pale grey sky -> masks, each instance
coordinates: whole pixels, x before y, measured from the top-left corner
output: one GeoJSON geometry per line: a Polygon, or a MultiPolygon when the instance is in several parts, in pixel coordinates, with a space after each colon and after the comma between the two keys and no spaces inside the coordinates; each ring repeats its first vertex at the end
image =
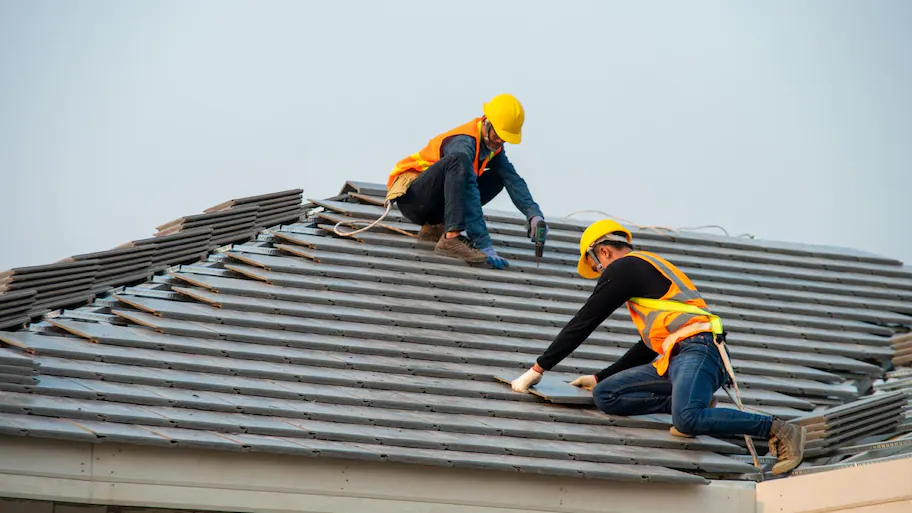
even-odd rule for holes
{"type": "MultiPolygon", "coordinates": [[[[523,144],[506,149],[548,217],[597,208],[634,222],[678,227],[720,223],[733,234],[750,232],[761,238],[849,246],[912,262],[909,201],[912,184],[912,1],[625,2],[613,1],[352,1],[0,1],[0,152],[4,189],[0,210],[0,269],[45,263],[152,235],[155,226],[231,198],[301,187],[309,198],[336,194],[346,178],[383,183],[395,161],[421,147],[430,137],[480,115],[482,103],[501,91],[517,95],[527,110],[523,144]]],[[[491,207],[512,208],[505,192],[491,207]]]]}

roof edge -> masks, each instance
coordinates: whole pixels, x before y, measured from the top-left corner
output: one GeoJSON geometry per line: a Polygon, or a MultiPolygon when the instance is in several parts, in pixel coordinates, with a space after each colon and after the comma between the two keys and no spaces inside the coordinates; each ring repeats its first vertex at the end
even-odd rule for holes
{"type": "Polygon", "coordinates": [[[755,513],[755,482],[714,482],[708,486],[659,484],[638,484],[482,470],[466,470],[384,462],[359,462],[247,452],[239,453],[199,449],[180,449],[106,443],[102,444],[0,436],[0,497],[63,502],[219,511],[302,511],[341,511],[368,510],[375,512],[415,513],[432,509],[438,512],[487,512],[553,511],[602,512],[608,500],[616,513],[675,509],[678,513],[755,513]]]}

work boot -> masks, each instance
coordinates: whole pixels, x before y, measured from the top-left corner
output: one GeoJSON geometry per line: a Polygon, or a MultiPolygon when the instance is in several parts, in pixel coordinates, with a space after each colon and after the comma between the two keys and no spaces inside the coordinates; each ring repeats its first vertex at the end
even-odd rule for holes
{"type": "Polygon", "coordinates": [[[487,255],[481,251],[467,238],[461,235],[454,237],[448,238],[444,235],[439,238],[435,250],[435,254],[459,259],[469,263],[481,263],[487,261],[487,255]]]}
{"type": "Polygon", "coordinates": [[[770,453],[778,460],[771,470],[775,476],[789,471],[801,464],[806,438],[806,428],[801,426],[783,421],[779,419],[773,419],[769,442],[770,453]]]}
{"type": "MultiPolygon", "coordinates": [[[[669,430],[670,434],[677,437],[688,438],[692,438],[694,436],[683,433],[678,430],[672,425],[669,430]]],[[[717,400],[714,396],[709,405],[709,408],[714,408],[717,404],[717,400]]]]}
{"type": "Polygon", "coordinates": [[[439,224],[426,224],[422,226],[418,234],[418,239],[424,241],[436,242],[445,234],[443,223],[439,224]]]}

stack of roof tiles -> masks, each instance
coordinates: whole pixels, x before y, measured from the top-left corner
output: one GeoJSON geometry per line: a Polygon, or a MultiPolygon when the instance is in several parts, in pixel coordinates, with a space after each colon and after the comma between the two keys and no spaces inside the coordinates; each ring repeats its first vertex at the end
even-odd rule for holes
{"type": "Polygon", "coordinates": [[[90,289],[90,293],[100,293],[120,284],[147,278],[151,273],[158,249],[152,245],[139,247],[127,247],[95,253],[74,256],[61,262],[85,262],[90,261],[96,263],[98,267],[94,275],[90,289]]]}
{"type": "Polygon", "coordinates": [[[866,397],[846,404],[805,415],[793,420],[799,424],[805,426],[807,430],[806,456],[810,458],[831,453],[836,449],[852,445],[863,439],[886,433],[895,433],[898,427],[904,420],[909,397],[903,392],[890,392],[866,397]]]}
{"type": "Polygon", "coordinates": [[[18,268],[0,273],[0,302],[16,302],[16,299],[8,299],[6,294],[25,291],[34,291],[35,294],[27,312],[28,316],[40,315],[63,305],[88,300],[92,295],[92,288],[96,273],[100,270],[99,262],[93,258],[85,260],[38,266],[18,268]]]}
{"type": "Polygon", "coordinates": [[[153,274],[176,264],[195,261],[205,257],[212,249],[230,242],[248,239],[261,228],[280,222],[297,219],[301,213],[301,189],[236,199],[210,208],[202,216],[188,216],[164,225],[153,238],[132,241],[110,250],[70,257],[54,264],[13,269],[0,273],[0,329],[25,324],[31,319],[63,307],[83,304],[115,287],[146,280],[153,274]]]}
{"type": "MultiPolygon", "coordinates": [[[[383,186],[351,182],[332,200],[311,200],[312,214],[306,221],[269,226],[255,238],[154,277],[145,284],[117,290],[87,306],[61,312],[24,330],[0,332],[0,340],[40,365],[39,382],[0,399],[0,432],[76,439],[261,451],[640,481],[706,483],[705,477],[736,477],[751,471],[742,446],[705,436],[685,440],[668,434],[668,415],[617,417],[597,413],[590,404],[551,404],[535,396],[514,393],[493,376],[517,376],[526,369],[585,301],[594,283],[576,276],[577,241],[585,222],[552,217],[545,257],[538,268],[521,217],[507,213],[487,212],[488,227],[500,252],[512,262],[504,271],[475,267],[433,254],[433,245],[388,229],[418,231],[393,208],[384,223],[353,238],[335,238],[330,229],[338,222],[358,225],[383,213],[383,186]]],[[[856,400],[890,363],[892,326],[912,326],[912,275],[896,261],[852,250],[639,230],[634,235],[642,248],[661,253],[688,273],[725,323],[746,406],[795,420],[812,415],[823,420],[825,440],[835,422],[854,419],[814,411],[856,400]]],[[[548,376],[566,381],[609,365],[638,340],[627,313],[621,309],[548,376]]],[[[249,219],[249,203],[235,202],[216,211],[237,210],[249,219]]]]}
{"type": "Polygon", "coordinates": [[[169,235],[158,236],[126,243],[120,248],[149,248],[153,249],[151,264],[151,270],[156,271],[177,263],[197,260],[204,257],[214,245],[213,240],[213,227],[205,227],[190,229],[169,235]]]}
{"type": "Polygon", "coordinates": [[[16,351],[6,348],[0,347],[0,394],[3,391],[27,391],[29,386],[37,385],[38,381],[38,364],[31,358],[16,351]]]}
{"type": "Polygon", "coordinates": [[[903,367],[885,374],[884,379],[875,382],[874,387],[877,392],[884,393],[900,392],[905,394],[907,401],[907,406],[903,423],[895,430],[899,432],[912,432],[912,367],[903,367]]]}
{"type": "Polygon", "coordinates": [[[156,237],[166,236],[201,228],[211,228],[210,249],[235,241],[251,237],[261,229],[271,225],[296,219],[301,215],[302,190],[296,189],[277,193],[234,199],[208,208],[202,214],[183,217],[157,227],[156,237]]]}
{"type": "Polygon", "coordinates": [[[874,389],[879,392],[887,392],[900,391],[905,393],[909,400],[904,422],[897,430],[903,432],[912,432],[912,333],[906,333],[895,336],[891,341],[895,352],[892,361],[894,368],[891,372],[887,372],[882,379],[878,380],[874,383],[874,389]]]}
{"type": "Polygon", "coordinates": [[[30,318],[29,314],[38,291],[34,289],[27,289],[13,292],[7,292],[0,294],[0,329],[25,324],[30,318]]]}
{"type": "Polygon", "coordinates": [[[895,353],[892,362],[895,367],[908,367],[912,368],[912,333],[906,333],[908,334],[898,335],[892,339],[892,343],[895,353]]]}

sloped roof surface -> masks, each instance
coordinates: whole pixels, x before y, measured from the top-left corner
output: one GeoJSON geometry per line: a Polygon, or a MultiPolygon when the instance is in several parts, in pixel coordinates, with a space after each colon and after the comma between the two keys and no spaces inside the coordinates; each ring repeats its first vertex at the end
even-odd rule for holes
{"type": "MultiPolygon", "coordinates": [[[[66,290],[84,272],[89,294],[134,272],[192,260],[226,242],[241,241],[132,286],[120,287],[82,307],[55,312],[24,329],[0,331],[0,433],[72,439],[275,452],[638,481],[705,483],[705,477],[735,477],[753,471],[738,440],[675,438],[668,433],[669,416],[612,417],[595,411],[590,404],[553,404],[533,395],[514,393],[492,376],[516,377],[528,367],[585,300],[593,283],[575,275],[577,241],[585,223],[569,219],[548,219],[552,230],[541,265],[537,267],[522,219],[510,213],[487,212],[488,226],[500,251],[513,265],[501,272],[434,255],[432,245],[390,230],[418,231],[394,210],[381,225],[352,239],[333,236],[332,225],[377,218],[382,212],[383,186],[349,182],[339,196],[306,204],[314,209],[310,218],[277,226],[300,215],[300,191],[238,199],[160,226],[157,238],[128,245],[137,251],[120,250],[72,259],[89,264],[8,273],[10,284],[18,274],[66,290]],[[187,240],[188,235],[205,244],[168,250],[163,242],[187,240]]],[[[879,399],[826,414],[816,411],[854,401],[867,392],[894,356],[893,327],[912,325],[912,274],[898,262],[853,250],[635,230],[639,246],[664,255],[690,275],[729,329],[731,350],[746,406],[815,426],[818,455],[897,426],[906,398],[879,399]],[[858,410],[878,413],[874,424],[859,424],[858,410]]],[[[606,367],[638,340],[625,310],[619,310],[579,350],[547,376],[565,380],[606,367]]],[[[35,289],[18,289],[0,296],[0,320],[34,316],[35,289]]]]}

